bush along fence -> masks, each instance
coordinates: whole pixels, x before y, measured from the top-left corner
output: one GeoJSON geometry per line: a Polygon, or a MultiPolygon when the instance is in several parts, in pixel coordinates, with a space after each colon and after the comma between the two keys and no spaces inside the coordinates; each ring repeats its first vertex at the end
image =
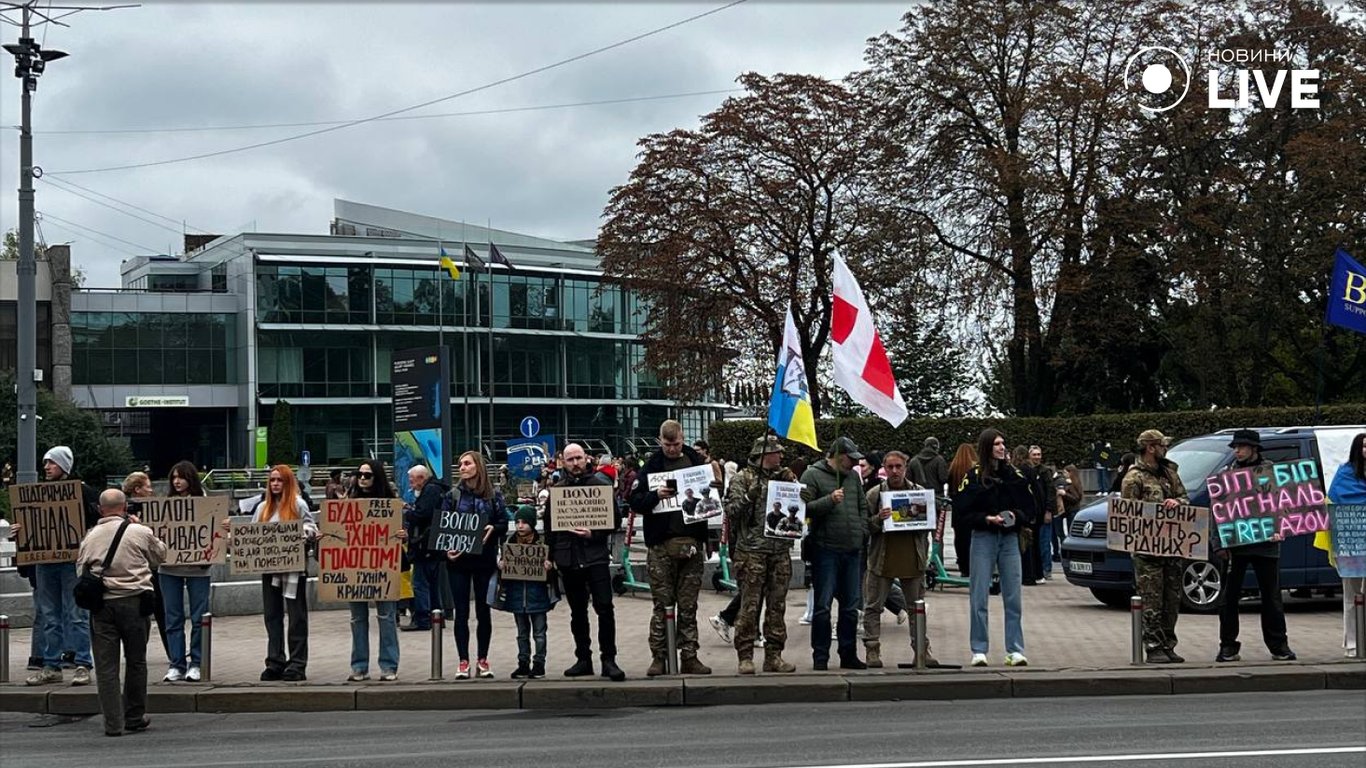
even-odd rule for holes
{"type": "MultiPolygon", "coordinates": [[[[898,449],[913,455],[920,450],[925,437],[938,437],[944,457],[951,458],[959,443],[974,443],[982,430],[991,426],[1005,433],[1009,445],[1040,445],[1047,460],[1060,466],[1071,462],[1082,468],[1092,466],[1092,445],[1098,441],[1110,443],[1112,466],[1124,452],[1135,450],[1137,435],[1145,429],[1158,429],[1176,441],[1226,429],[1249,427],[1269,428],[1319,425],[1366,424],[1366,403],[1325,406],[1315,420],[1315,407],[1256,408],[1156,413],[1109,414],[1068,417],[934,418],[911,419],[894,429],[885,421],[875,418],[841,418],[819,419],[816,426],[819,443],[823,449],[838,435],[850,436],[864,451],[898,449]]],[[[743,463],[754,440],[768,431],[763,419],[713,421],[707,433],[712,455],[743,463]]],[[[786,462],[798,456],[813,458],[817,453],[800,444],[784,441],[786,462]]]]}

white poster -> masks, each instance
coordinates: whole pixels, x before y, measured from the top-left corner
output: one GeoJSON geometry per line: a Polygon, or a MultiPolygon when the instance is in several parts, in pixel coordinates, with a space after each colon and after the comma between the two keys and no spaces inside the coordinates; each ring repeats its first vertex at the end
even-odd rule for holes
{"type": "Polygon", "coordinates": [[[721,512],[720,501],[711,485],[715,478],[711,466],[704,464],[667,472],[653,473],[648,476],[648,490],[655,491],[667,486],[675,489],[676,493],[671,499],[661,499],[652,512],[657,514],[683,511],[688,522],[695,522],[708,518],[704,514],[706,508],[700,508],[705,497],[711,497],[715,503],[715,514],[719,516],[721,512]]]}
{"type": "Polygon", "coordinates": [[[806,506],[800,495],[804,484],[797,482],[770,481],[768,487],[764,510],[764,537],[793,540],[798,540],[803,537],[805,530],[806,506]]]}
{"type": "Polygon", "coordinates": [[[932,490],[893,490],[880,493],[881,509],[891,508],[892,515],[883,521],[883,532],[922,531],[933,531],[936,526],[936,516],[935,495],[932,490]]]}
{"type": "Polygon", "coordinates": [[[1330,489],[1331,483],[1341,465],[1347,462],[1352,440],[1356,435],[1366,431],[1366,425],[1336,425],[1332,427],[1316,429],[1315,436],[1319,452],[1323,490],[1326,494],[1330,489]]]}

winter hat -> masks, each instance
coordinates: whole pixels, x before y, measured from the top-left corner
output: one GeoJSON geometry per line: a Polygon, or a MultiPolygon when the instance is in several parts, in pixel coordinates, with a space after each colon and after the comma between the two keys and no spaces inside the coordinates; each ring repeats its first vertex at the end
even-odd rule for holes
{"type": "Polygon", "coordinates": [[[537,517],[535,508],[531,505],[525,504],[518,506],[515,515],[515,522],[521,522],[525,521],[532,528],[536,527],[537,517]]]}
{"type": "Polygon", "coordinates": [[[74,462],[74,458],[71,449],[66,446],[56,446],[49,450],[44,456],[44,461],[51,461],[58,466],[64,474],[70,475],[74,462]]]}

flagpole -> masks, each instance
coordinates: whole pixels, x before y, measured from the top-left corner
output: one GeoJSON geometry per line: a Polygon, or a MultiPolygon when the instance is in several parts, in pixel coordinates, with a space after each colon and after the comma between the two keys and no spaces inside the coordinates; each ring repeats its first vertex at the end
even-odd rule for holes
{"type": "MultiPolygon", "coordinates": [[[[494,278],[490,264],[489,275],[490,309],[488,322],[487,337],[489,368],[488,376],[489,392],[488,408],[490,429],[490,440],[494,438],[494,360],[493,337],[493,318],[495,306],[494,297],[494,278]]],[[[490,249],[490,263],[492,260],[492,246],[491,217],[487,221],[486,234],[490,249]]]]}

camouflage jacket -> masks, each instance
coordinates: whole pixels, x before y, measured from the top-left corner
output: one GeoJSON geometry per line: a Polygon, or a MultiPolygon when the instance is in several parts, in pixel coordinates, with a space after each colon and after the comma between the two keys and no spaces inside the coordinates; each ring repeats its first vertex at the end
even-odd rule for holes
{"type": "Polygon", "coordinates": [[[1165,459],[1160,459],[1157,467],[1151,467],[1140,459],[1124,476],[1121,488],[1121,498],[1135,500],[1160,503],[1168,499],[1176,499],[1182,504],[1189,504],[1188,494],[1178,474],[1178,465],[1165,459]]]}
{"type": "Polygon", "coordinates": [[[796,482],[796,477],[790,470],[781,467],[773,470],[765,470],[751,463],[732,478],[724,503],[732,549],[753,552],[776,553],[790,551],[793,541],[764,537],[765,505],[770,481],[796,482]]]}

